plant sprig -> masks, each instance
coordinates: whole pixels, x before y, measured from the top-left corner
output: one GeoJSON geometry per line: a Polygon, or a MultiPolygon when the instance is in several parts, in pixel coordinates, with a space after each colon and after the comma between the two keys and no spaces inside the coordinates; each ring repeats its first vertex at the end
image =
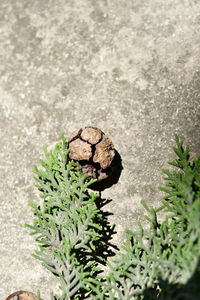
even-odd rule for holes
{"type": "Polygon", "coordinates": [[[41,168],[35,167],[34,171],[37,187],[40,191],[43,203],[40,207],[36,203],[30,202],[35,217],[32,225],[27,225],[31,230],[31,234],[35,235],[38,248],[33,255],[37,259],[59,279],[60,283],[61,295],[50,294],[53,300],[75,299],[123,300],[158,299],[199,299],[199,292],[200,266],[199,262],[200,254],[200,157],[193,161],[190,160],[190,150],[188,146],[184,147],[181,139],[176,134],[175,139],[176,145],[173,149],[178,158],[168,163],[177,169],[171,170],[163,170],[166,186],[161,188],[165,195],[159,208],[151,208],[142,200],[142,204],[147,212],[146,219],[150,225],[148,229],[144,227],[142,223],[138,223],[138,229],[134,232],[126,229],[126,238],[122,246],[123,251],[117,254],[114,260],[108,259],[111,254],[109,240],[114,231],[109,225],[100,207],[100,194],[92,192],[88,189],[94,181],[82,174],[79,164],[69,159],[69,152],[67,140],[63,135],[61,142],[56,145],[53,151],[45,150],[45,160],[40,160],[41,168]],[[107,265],[110,270],[106,276],[102,271],[102,265],[107,265]],[[162,222],[158,222],[158,216],[161,212],[165,217],[162,222]]]}

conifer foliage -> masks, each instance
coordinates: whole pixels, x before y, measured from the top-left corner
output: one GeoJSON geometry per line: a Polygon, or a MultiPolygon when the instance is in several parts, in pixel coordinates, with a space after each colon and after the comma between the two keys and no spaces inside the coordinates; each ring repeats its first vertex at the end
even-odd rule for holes
{"type": "Polygon", "coordinates": [[[40,160],[41,169],[36,166],[34,171],[38,189],[40,190],[43,201],[42,205],[31,202],[34,215],[33,225],[27,225],[35,237],[38,247],[33,256],[41,261],[43,265],[51,271],[60,281],[61,295],[51,295],[52,300],[77,299],[126,300],[155,299],[166,300],[175,299],[180,300],[199,299],[200,291],[200,265],[199,261],[200,255],[200,157],[193,161],[190,160],[190,148],[183,146],[183,141],[176,136],[176,145],[173,149],[177,158],[168,164],[174,166],[175,170],[162,170],[165,176],[166,186],[160,189],[166,193],[159,208],[149,208],[143,200],[142,204],[147,212],[146,218],[149,224],[147,229],[139,222],[137,231],[126,230],[126,239],[122,246],[123,251],[117,255],[115,259],[107,259],[111,255],[109,239],[106,235],[105,227],[110,228],[110,232],[113,232],[106,222],[105,217],[98,203],[101,199],[98,193],[91,192],[88,188],[96,180],[89,180],[86,175],[82,174],[79,165],[67,157],[69,153],[67,139],[63,135],[61,142],[56,145],[53,151],[45,151],[45,160],[40,160]],[[107,275],[103,275],[100,267],[107,264],[110,270],[107,275]],[[162,222],[158,221],[158,214],[162,214],[162,222]]]}

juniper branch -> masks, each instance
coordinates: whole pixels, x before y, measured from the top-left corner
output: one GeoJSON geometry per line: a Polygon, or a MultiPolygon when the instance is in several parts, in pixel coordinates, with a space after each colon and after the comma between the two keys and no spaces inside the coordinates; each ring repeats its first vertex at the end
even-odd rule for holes
{"type": "Polygon", "coordinates": [[[197,300],[200,294],[198,281],[200,280],[200,164],[200,157],[192,162],[190,160],[190,151],[188,146],[184,147],[182,140],[175,136],[176,144],[174,151],[177,158],[168,164],[175,166],[176,170],[162,170],[165,176],[166,186],[160,189],[166,193],[159,208],[150,208],[143,200],[142,204],[148,213],[145,217],[150,225],[148,230],[139,222],[137,231],[126,230],[126,238],[122,246],[122,252],[113,260],[108,261],[110,272],[105,276],[99,273],[98,262],[107,263],[100,249],[105,249],[108,242],[103,236],[103,228],[105,224],[102,212],[96,202],[99,195],[89,191],[88,188],[93,181],[89,180],[82,174],[79,165],[68,159],[69,152],[67,142],[63,135],[61,143],[57,144],[54,150],[49,152],[45,150],[45,160],[39,160],[43,169],[35,168],[35,178],[43,200],[43,205],[38,207],[37,203],[30,203],[35,215],[33,225],[27,225],[35,236],[39,249],[34,253],[34,257],[38,259],[54,274],[59,278],[63,295],[52,295],[52,300],[76,299],[117,300],[149,300],[157,299],[162,300],[179,299],[184,300],[193,299],[197,300]],[[158,213],[165,215],[164,221],[158,223],[158,213]]]}

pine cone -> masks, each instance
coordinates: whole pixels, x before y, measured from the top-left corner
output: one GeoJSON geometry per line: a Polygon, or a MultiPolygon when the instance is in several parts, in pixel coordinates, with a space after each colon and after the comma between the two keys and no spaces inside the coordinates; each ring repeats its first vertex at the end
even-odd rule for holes
{"type": "Polygon", "coordinates": [[[6,300],[35,300],[37,299],[36,295],[31,292],[23,291],[19,291],[17,292],[16,292],[7,297],[6,300]]]}
{"type": "Polygon", "coordinates": [[[112,173],[112,169],[111,164],[114,158],[115,154],[115,150],[112,142],[100,129],[93,127],[85,127],[84,129],[80,129],[73,133],[69,138],[69,147],[70,151],[69,158],[79,162],[81,166],[83,173],[87,173],[91,178],[95,178],[99,180],[105,179],[112,173]]]}

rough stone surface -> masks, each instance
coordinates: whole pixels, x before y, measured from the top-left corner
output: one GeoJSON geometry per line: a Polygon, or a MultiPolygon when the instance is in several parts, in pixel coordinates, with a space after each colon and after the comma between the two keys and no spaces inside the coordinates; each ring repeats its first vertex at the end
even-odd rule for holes
{"type": "Polygon", "coordinates": [[[33,238],[29,236],[23,224],[31,221],[32,215],[27,203],[30,200],[36,200],[38,196],[32,177],[32,168],[42,154],[42,145],[51,146],[58,140],[62,131],[67,135],[75,129],[90,126],[98,127],[110,137],[121,156],[124,168],[117,184],[102,192],[102,196],[112,199],[105,209],[114,213],[110,218],[111,223],[115,223],[118,234],[113,237],[113,242],[120,243],[123,239],[125,227],[135,228],[136,220],[143,220],[143,211],[139,200],[144,199],[151,205],[157,205],[161,195],[157,188],[162,183],[161,168],[166,167],[166,162],[174,157],[171,151],[174,133],[178,133],[192,149],[192,157],[199,155],[200,143],[199,135],[200,129],[200,1],[196,0],[98,0],[94,1],[70,0],[28,0],[0,0],[0,168],[0,299],[4,299],[14,291],[21,290],[35,291],[40,288],[42,296],[45,300],[50,300],[50,290],[56,290],[57,280],[30,255],[35,247],[33,238]]]}

